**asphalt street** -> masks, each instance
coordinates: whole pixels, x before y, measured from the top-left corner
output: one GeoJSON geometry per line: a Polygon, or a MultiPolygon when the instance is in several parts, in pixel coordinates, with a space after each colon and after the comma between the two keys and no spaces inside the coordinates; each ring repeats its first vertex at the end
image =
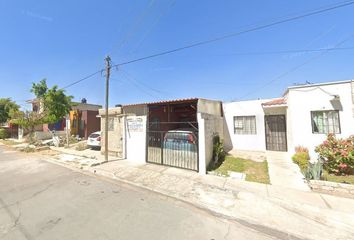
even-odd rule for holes
{"type": "Polygon", "coordinates": [[[266,230],[262,228],[224,219],[175,199],[108,179],[88,175],[42,160],[40,156],[32,154],[18,153],[5,146],[0,146],[0,239],[4,240],[41,239],[83,239],[87,240],[124,239],[210,239],[285,239],[285,235],[266,230]]]}

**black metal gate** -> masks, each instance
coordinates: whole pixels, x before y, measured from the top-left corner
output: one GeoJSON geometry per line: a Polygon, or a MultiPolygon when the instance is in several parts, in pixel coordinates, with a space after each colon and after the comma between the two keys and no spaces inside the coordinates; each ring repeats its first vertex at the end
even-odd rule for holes
{"type": "Polygon", "coordinates": [[[266,144],[266,148],[267,150],[276,151],[287,151],[287,143],[286,124],[286,120],[285,115],[266,115],[265,118],[265,124],[266,144]]]}
{"type": "Polygon", "coordinates": [[[147,131],[147,162],[152,163],[170,166],[187,169],[198,171],[198,132],[196,131],[171,130],[169,131],[147,131]]]}

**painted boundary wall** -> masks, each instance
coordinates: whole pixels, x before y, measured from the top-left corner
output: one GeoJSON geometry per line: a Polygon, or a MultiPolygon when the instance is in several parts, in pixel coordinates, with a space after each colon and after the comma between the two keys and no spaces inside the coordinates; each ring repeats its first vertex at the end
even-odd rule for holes
{"type": "Polygon", "coordinates": [[[199,174],[205,174],[208,166],[212,160],[213,156],[213,140],[214,136],[219,135],[222,140],[224,135],[223,131],[224,127],[223,126],[223,117],[210,114],[202,113],[198,113],[197,117],[198,121],[199,133],[199,174]]]}

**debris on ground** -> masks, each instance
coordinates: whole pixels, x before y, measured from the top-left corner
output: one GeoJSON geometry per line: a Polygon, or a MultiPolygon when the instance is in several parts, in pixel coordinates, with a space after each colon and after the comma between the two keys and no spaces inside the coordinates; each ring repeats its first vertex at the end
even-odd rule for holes
{"type": "Polygon", "coordinates": [[[60,162],[65,163],[70,163],[68,164],[79,166],[79,168],[90,166],[94,166],[99,164],[102,162],[95,158],[91,158],[87,157],[74,155],[70,154],[65,154],[59,154],[53,157],[56,159],[60,162]]]}

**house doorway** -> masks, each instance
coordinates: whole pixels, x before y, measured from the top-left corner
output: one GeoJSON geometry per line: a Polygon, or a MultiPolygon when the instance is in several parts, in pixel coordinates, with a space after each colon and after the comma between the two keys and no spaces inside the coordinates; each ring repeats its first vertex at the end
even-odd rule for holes
{"type": "Polygon", "coordinates": [[[266,146],[266,150],[273,151],[282,151],[286,152],[287,150],[287,144],[286,123],[286,116],[284,115],[266,115],[265,118],[265,130],[266,146]]]}

